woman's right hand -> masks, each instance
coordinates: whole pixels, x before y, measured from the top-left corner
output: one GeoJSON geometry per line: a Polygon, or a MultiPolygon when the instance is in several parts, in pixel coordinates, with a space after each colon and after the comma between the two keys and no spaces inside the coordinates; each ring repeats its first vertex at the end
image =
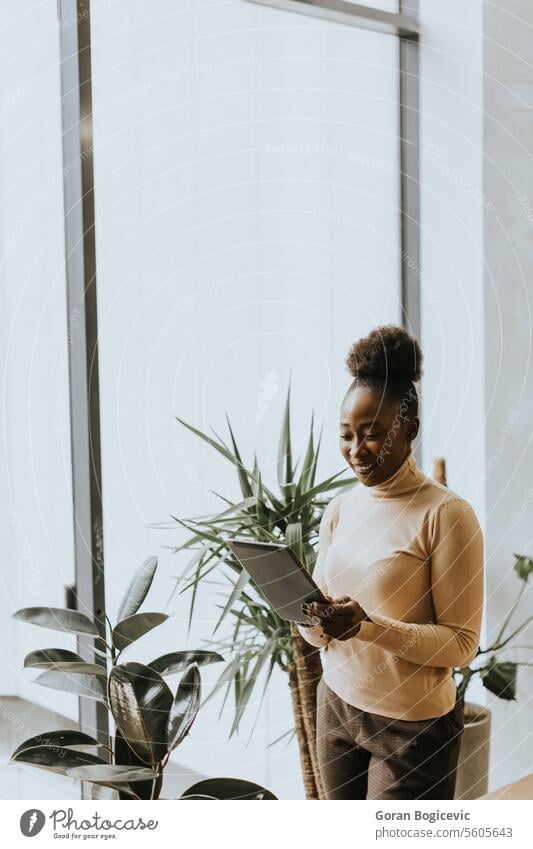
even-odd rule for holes
{"type": "Polygon", "coordinates": [[[332,638],[343,641],[355,637],[360,628],[361,622],[368,619],[366,613],[356,600],[348,596],[343,596],[336,599],[326,596],[327,602],[311,602],[302,605],[302,611],[310,617],[317,618],[323,631],[332,638]]]}

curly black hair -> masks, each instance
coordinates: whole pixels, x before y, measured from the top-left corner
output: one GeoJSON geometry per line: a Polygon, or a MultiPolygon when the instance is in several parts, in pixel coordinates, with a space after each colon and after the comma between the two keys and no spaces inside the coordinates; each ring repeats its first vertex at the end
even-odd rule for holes
{"type": "Polygon", "coordinates": [[[354,378],[350,389],[356,386],[366,386],[382,393],[392,402],[406,402],[409,417],[418,415],[418,394],[415,384],[422,378],[422,352],[418,341],[402,327],[391,324],[377,327],[364,337],[353,344],[346,358],[346,367],[354,378]]]}

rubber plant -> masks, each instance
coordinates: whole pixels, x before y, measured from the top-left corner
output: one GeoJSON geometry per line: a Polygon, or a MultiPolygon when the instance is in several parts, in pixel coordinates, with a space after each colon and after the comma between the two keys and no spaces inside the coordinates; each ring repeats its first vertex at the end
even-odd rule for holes
{"type": "Polygon", "coordinates": [[[486,689],[503,700],[516,700],[518,667],[523,666],[531,666],[531,663],[500,658],[500,656],[510,650],[533,649],[533,646],[520,644],[514,641],[518,636],[533,620],[533,615],[527,618],[509,632],[510,626],[528,584],[528,579],[533,573],[533,559],[524,555],[515,554],[514,572],[522,582],[515,601],[503,622],[495,639],[485,648],[479,647],[475,658],[470,666],[453,670],[459,694],[464,696],[471,681],[478,676],[486,689]]]}
{"type": "MultiPolygon", "coordinates": [[[[516,598],[495,639],[485,648],[478,647],[475,659],[469,666],[454,669],[453,673],[459,695],[464,698],[471,681],[478,677],[487,690],[503,700],[516,700],[517,676],[519,666],[532,666],[527,662],[498,659],[500,655],[510,650],[533,649],[531,645],[522,645],[514,642],[515,638],[533,621],[533,616],[529,617],[509,633],[508,631],[528,584],[528,579],[533,573],[533,559],[527,556],[515,554],[514,572],[522,582],[516,598]]],[[[433,477],[440,483],[447,486],[446,465],[444,458],[439,458],[434,462],[433,477]]]]}
{"type": "Polygon", "coordinates": [[[289,544],[312,574],[316,559],[319,524],[325,507],[336,491],[356,483],[354,476],[340,480],[341,471],[317,483],[316,479],[322,432],[316,440],[313,413],[311,418],[306,449],[303,458],[293,460],[289,382],[280,436],[277,469],[278,491],[274,492],[263,481],[256,454],[251,468],[244,464],[228,417],[229,444],[216,435],[207,435],[179,418],[178,422],[207,443],[232,465],[237,475],[242,499],[234,501],[216,493],[225,503],[225,509],[215,515],[186,519],[172,516],[173,521],[192,535],[175,552],[193,552],[184,570],[177,578],[177,587],[182,592],[190,591],[189,625],[192,621],[199,587],[216,569],[224,581],[223,601],[213,637],[226,618],[233,624],[229,638],[206,641],[231,656],[211,695],[225,686],[224,706],[231,690],[235,700],[235,714],[230,736],[237,731],[260,675],[264,672],[264,685],[259,701],[260,710],[274,668],[279,667],[288,677],[305,790],[308,799],[323,798],[316,753],[316,688],[322,673],[320,653],[303,639],[295,627],[280,618],[249,581],[249,577],[226,546],[225,540],[233,536],[289,544]]]}
{"type": "MultiPolygon", "coordinates": [[[[175,651],[156,658],[148,665],[120,659],[132,644],[170,617],[163,612],[140,612],[157,570],[157,558],[153,557],[145,561],[136,572],[119,608],[117,624],[113,627],[107,618],[107,636],[99,636],[95,622],[81,612],[68,609],[40,607],[23,608],[13,615],[19,621],[66,633],[88,636],[94,639],[94,652],[100,663],[87,663],[80,655],[64,649],[48,648],[31,652],[25,658],[24,667],[42,671],[35,683],[99,701],[109,709],[114,725],[114,735],[111,746],[104,746],[95,738],[79,730],[59,730],[41,734],[21,742],[10,758],[12,762],[31,765],[112,789],[121,800],[158,799],[162,788],[164,771],[172,752],[187,738],[199,709],[201,694],[200,666],[221,661],[221,655],[213,651],[175,651]],[[164,678],[179,672],[183,673],[174,694],[164,678]]],[[[210,778],[191,786],[180,799],[276,799],[271,792],[254,783],[230,778],[210,778]]]]}

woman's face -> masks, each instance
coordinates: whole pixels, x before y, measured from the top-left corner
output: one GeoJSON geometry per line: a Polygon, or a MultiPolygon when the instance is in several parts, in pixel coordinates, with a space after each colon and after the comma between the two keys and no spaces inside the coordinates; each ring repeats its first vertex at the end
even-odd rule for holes
{"type": "Polygon", "coordinates": [[[370,487],[384,482],[393,475],[406,458],[410,450],[412,441],[418,433],[419,418],[406,419],[407,411],[406,405],[392,404],[380,393],[367,387],[357,387],[347,393],[341,408],[340,425],[340,445],[341,453],[360,481],[366,486],[370,487]]]}

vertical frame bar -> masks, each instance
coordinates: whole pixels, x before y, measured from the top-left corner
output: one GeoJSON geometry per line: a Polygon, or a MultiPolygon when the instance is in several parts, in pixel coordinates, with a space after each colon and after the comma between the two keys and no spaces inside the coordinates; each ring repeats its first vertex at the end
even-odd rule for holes
{"type": "MultiPolygon", "coordinates": [[[[420,138],[419,91],[420,87],[419,74],[419,45],[417,41],[400,38],[399,59],[399,132],[400,156],[401,258],[402,321],[408,332],[420,341],[421,335],[421,272],[420,237],[420,153],[419,146],[420,138]]],[[[416,19],[418,15],[418,0],[400,0],[400,12],[410,12],[416,19]]],[[[422,444],[419,438],[413,451],[418,463],[422,464],[422,444]]],[[[419,403],[419,415],[421,419],[423,399],[419,403]]]]}
{"type": "MultiPolygon", "coordinates": [[[[400,171],[401,237],[401,278],[403,323],[412,334],[419,338],[421,329],[420,268],[420,231],[419,120],[419,50],[417,41],[400,38],[399,63],[399,119],[400,171]]],[[[408,11],[416,15],[418,11],[418,0],[401,0],[400,12],[408,11]]]]}
{"type": "MultiPolygon", "coordinates": [[[[97,305],[95,241],[90,17],[90,0],[58,0],[60,40],[66,281],[67,289],[70,413],[76,596],[78,609],[95,620],[100,635],[105,637],[105,598],[103,548],[103,512],[102,507],[97,305]]],[[[88,699],[79,699],[79,716],[82,729],[108,744],[108,716],[104,704],[88,699]]],[[[87,660],[105,665],[105,660],[94,654],[94,641],[90,638],[78,637],[78,652],[87,660]]]]}

